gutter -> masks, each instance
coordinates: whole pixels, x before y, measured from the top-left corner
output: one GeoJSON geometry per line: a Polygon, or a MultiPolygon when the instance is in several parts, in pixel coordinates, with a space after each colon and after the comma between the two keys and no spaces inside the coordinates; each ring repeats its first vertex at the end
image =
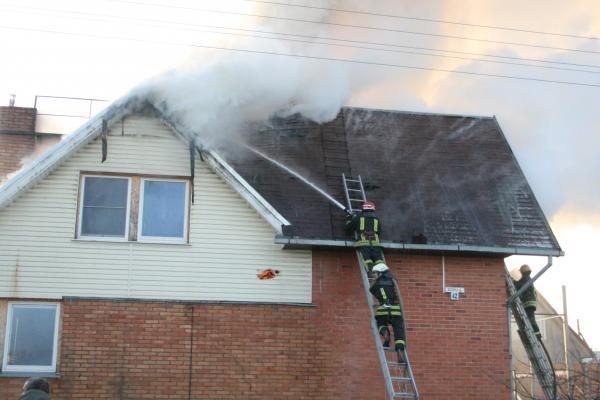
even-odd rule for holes
{"type": "MultiPolygon", "coordinates": [[[[494,254],[505,255],[522,255],[541,256],[556,257],[565,255],[562,250],[533,248],[527,247],[506,247],[467,245],[459,244],[453,245],[431,244],[417,244],[382,241],[380,246],[385,249],[436,252],[465,252],[494,254]]],[[[283,245],[286,248],[305,248],[320,247],[343,248],[354,248],[354,240],[316,239],[309,239],[276,235],[274,243],[283,245]]],[[[545,271],[546,267],[540,274],[545,271]]],[[[538,274],[534,280],[537,279],[538,274]]]]}
{"type": "Polygon", "coordinates": [[[548,263],[528,282],[523,286],[512,296],[508,299],[507,303],[508,307],[511,307],[514,300],[518,297],[525,291],[532,286],[535,281],[547,270],[552,266],[552,257],[548,255],[548,263]]]}

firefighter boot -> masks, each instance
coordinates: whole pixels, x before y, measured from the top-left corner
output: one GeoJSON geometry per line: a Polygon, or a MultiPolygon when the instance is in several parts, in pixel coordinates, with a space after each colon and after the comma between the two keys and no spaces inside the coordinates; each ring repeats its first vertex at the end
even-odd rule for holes
{"type": "Polygon", "coordinates": [[[383,347],[385,348],[389,348],[390,344],[390,332],[388,328],[389,327],[383,326],[379,328],[379,331],[383,341],[383,347]]]}

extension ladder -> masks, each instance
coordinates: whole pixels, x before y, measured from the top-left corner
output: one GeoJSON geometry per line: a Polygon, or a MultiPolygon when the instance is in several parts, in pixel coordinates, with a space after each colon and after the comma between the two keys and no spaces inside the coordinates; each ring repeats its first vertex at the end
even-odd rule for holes
{"type": "MultiPolygon", "coordinates": [[[[559,400],[559,395],[557,391],[557,386],[555,372],[551,360],[545,347],[541,341],[537,338],[526,313],[520,298],[516,297],[512,305],[513,315],[517,324],[519,335],[533,367],[535,373],[545,395],[548,400],[559,400]]],[[[506,279],[509,292],[509,296],[513,296],[517,291],[513,281],[507,269],[506,271],[506,279]]]]}
{"type": "MultiPolygon", "coordinates": [[[[419,396],[408,355],[407,349],[404,351],[401,359],[393,348],[384,348],[380,336],[375,319],[375,315],[377,306],[370,291],[371,281],[367,274],[367,269],[359,252],[357,249],[357,257],[358,261],[365,293],[370,312],[371,326],[382,371],[385,381],[389,400],[398,399],[410,399],[419,400],[419,396]]],[[[363,203],[366,199],[364,188],[361,177],[355,178],[347,177],[343,173],[343,185],[349,212],[352,213],[361,210],[360,206],[354,207],[355,203],[363,203]]],[[[397,294],[400,301],[402,312],[404,312],[399,289],[396,281],[394,281],[397,294]]]]}

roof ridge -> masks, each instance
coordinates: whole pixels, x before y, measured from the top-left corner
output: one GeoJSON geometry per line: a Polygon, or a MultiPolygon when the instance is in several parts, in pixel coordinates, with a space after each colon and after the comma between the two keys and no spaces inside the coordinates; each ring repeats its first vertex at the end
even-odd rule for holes
{"type": "Polygon", "coordinates": [[[379,108],[375,108],[352,106],[343,106],[342,109],[353,110],[376,111],[397,114],[417,115],[450,117],[459,118],[489,119],[493,119],[496,117],[494,115],[490,116],[478,115],[458,114],[435,112],[417,111],[399,110],[379,108]]]}

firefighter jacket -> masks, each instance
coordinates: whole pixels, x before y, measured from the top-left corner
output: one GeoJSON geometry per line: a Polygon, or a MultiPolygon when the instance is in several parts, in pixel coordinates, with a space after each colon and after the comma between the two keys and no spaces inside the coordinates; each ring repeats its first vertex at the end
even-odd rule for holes
{"type": "MultiPolygon", "coordinates": [[[[532,307],[536,307],[537,303],[537,296],[536,291],[533,285],[532,285],[519,296],[525,308],[532,307]]],[[[530,275],[524,275],[519,281],[515,281],[515,286],[517,291],[522,287],[528,282],[531,281],[530,275]]]]}
{"type": "Polygon", "coordinates": [[[384,272],[378,277],[370,288],[370,292],[376,297],[381,305],[393,305],[399,303],[399,299],[397,295],[394,280],[392,273],[389,270],[384,272]]]}
{"type": "Polygon", "coordinates": [[[356,238],[355,247],[368,246],[380,246],[379,237],[379,233],[381,229],[381,222],[370,209],[369,211],[363,211],[358,214],[354,214],[346,221],[346,229],[350,232],[355,232],[356,238]]]}

